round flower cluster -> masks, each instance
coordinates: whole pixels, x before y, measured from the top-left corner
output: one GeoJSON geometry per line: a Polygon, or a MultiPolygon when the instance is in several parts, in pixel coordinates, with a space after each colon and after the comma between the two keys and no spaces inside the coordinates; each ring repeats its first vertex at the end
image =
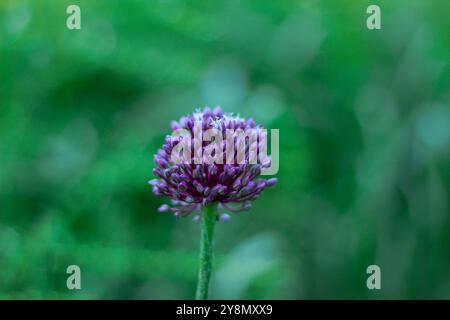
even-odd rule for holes
{"type": "MultiPolygon", "coordinates": [[[[263,190],[276,184],[277,178],[264,179],[260,177],[262,168],[270,166],[270,157],[266,157],[261,163],[249,161],[249,143],[245,144],[245,162],[240,161],[211,163],[184,163],[174,162],[171,156],[174,149],[181,141],[181,137],[167,136],[163,145],[154,158],[156,166],[152,173],[158,178],[148,181],[153,187],[153,194],[160,196],[164,196],[171,199],[171,206],[165,204],[160,207],[159,211],[172,211],[176,217],[186,216],[199,210],[201,206],[215,203],[229,211],[235,212],[250,209],[252,201],[258,198],[263,190]]],[[[217,107],[213,110],[207,107],[202,111],[198,111],[186,117],[182,117],[178,122],[173,121],[171,125],[172,131],[183,129],[190,133],[192,145],[195,145],[196,130],[194,124],[201,124],[201,130],[215,129],[223,135],[223,154],[218,154],[222,159],[226,159],[227,141],[224,137],[230,132],[234,133],[231,137],[235,142],[238,138],[236,133],[243,130],[254,129],[257,133],[263,127],[257,124],[251,119],[246,120],[231,114],[223,114],[221,108],[217,107]]],[[[254,145],[256,153],[266,147],[261,144],[267,142],[260,141],[254,145]]],[[[211,142],[201,140],[200,144],[201,154],[211,142]]],[[[233,144],[233,160],[237,154],[235,147],[239,147],[239,142],[238,145],[233,144]]],[[[224,214],[217,217],[222,220],[229,219],[228,215],[224,214]]]]}

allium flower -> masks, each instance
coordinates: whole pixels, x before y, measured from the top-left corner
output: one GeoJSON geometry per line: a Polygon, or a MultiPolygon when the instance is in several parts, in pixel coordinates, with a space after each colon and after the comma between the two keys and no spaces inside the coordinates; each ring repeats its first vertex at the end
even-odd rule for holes
{"type": "Polygon", "coordinates": [[[196,216],[202,223],[200,249],[200,262],[196,299],[207,299],[210,278],[212,267],[212,252],[215,220],[225,220],[230,218],[227,214],[217,215],[217,207],[221,206],[230,211],[248,210],[251,206],[252,201],[259,197],[263,190],[276,184],[276,178],[266,179],[259,178],[263,170],[270,166],[271,160],[265,152],[267,148],[267,134],[263,127],[255,124],[252,119],[246,120],[230,114],[223,114],[221,109],[217,107],[212,111],[207,107],[202,111],[198,111],[171,124],[173,132],[172,136],[167,136],[164,145],[155,156],[156,168],[152,171],[157,178],[149,181],[153,188],[153,193],[171,199],[171,206],[165,204],[160,207],[158,211],[171,211],[178,217],[190,215],[194,211],[201,212],[201,216],[196,216]]]}
{"type": "MultiPolygon", "coordinates": [[[[182,163],[174,163],[173,158],[174,148],[181,142],[182,137],[167,136],[165,142],[154,158],[157,167],[152,172],[159,178],[148,181],[153,187],[153,194],[171,199],[172,205],[163,204],[158,211],[172,211],[176,217],[186,216],[206,205],[213,203],[218,203],[227,210],[233,212],[250,209],[252,201],[258,198],[263,190],[276,184],[276,178],[266,179],[260,178],[261,169],[270,165],[270,157],[260,152],[265,150],[267,140],[262,139],[263,127],[256,124],[251,118],[247,120],[230,114],[223,114],[220,107],[216,107],[213,111],[206,107],[202,112],[198,111],[186,117],[182,117],[178,122],[172,120],[171,129],[176,130],[185,129],[190,135],[190,146],[195,148],[196,142],[201,150],[194,150],[194,157],[201,160],[203,154],[210,150],[209,146],[218,141],[204,141],[205,133],[210,129],[217,129],[221,136],[220,154],[213,154],[215,159],[221,159],[220,163],[182,163]],[[238,136],[248,129],[255,139],[252,146],[238,136]],[[239,147],[244,152],[244,156],[237,162],[239,147]],[[251,158],[255,159],[255,153],[260,156],[259,163],[251,162],[251,158]],[[227,149],[227,144],[233,144],[233,149],[227,149]],[[195,132],[199,129],[203,132],[195,132]]],[[[220,215],[220,221],[230,217],[226,215],[220,215]]]]}

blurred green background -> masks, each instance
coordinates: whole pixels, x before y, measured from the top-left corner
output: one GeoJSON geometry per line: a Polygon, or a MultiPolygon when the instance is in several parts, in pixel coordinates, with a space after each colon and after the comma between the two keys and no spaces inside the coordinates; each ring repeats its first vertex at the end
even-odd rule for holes
{"type": "Polygon", "coordinates": [[[450,299],[449,149],[450,145],[450,3],[446,1],[233,1],[124,1],[50,1],[0,1],[0,299],[172,299],[193,298],[196,284],[199,226],[189,218],[179,220],[156,209],[167,200],[155,197],[146,181],[152,178],[153,155],[169,132],[169,122],[206,105],[221,105],[225,111],[236,112],[280,131],[280,158],[279,185],[261,195],[250,212],[234,215],[231,221],[217,225],[216,251],[211,298],[283,299],[340,298],[365,299],[427,298],[450,299]],[[381,5],[382,30],[366,29],[366,9],[369,4],[381,5]],[[71,4],[80,5],[82,30],[66,29],[66,7],[71,4]],[[381,290],[366,289],[366,268],[373,263],[381,267],[381,290]],[[67,265],[80,265],[82,291],[66,289],[67,265]]]}

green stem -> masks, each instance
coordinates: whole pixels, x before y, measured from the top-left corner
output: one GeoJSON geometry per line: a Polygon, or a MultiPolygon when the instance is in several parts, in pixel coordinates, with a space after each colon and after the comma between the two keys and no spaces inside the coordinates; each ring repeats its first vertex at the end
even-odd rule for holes
{"type": "Polygon", "coordinates": [[[211,273],[212,265],[213,243],[214,229],[216,221],[216,204],[212,204],[207,206],[203,207],[203,210],[201,220],[201,234],[199,268],[198,281],[197,285],[196,300],[206,300],[208,297],[208,292],[211,273]]]}

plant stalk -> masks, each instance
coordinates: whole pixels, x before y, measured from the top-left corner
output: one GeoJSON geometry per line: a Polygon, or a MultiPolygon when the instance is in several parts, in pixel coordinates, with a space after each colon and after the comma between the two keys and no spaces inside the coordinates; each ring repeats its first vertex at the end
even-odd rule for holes
{"type": "Polygon", "coordinates": [[[213,245],[214,229],[216,221],[216,216],[217,204],[211,204],[203,207],[201,221],[201,234],[200,249],[199,268],[197,288],[196,295],[196,300],[208,300],[208,292],[210,279],[211,275],[212,265],[213,245]]]}

